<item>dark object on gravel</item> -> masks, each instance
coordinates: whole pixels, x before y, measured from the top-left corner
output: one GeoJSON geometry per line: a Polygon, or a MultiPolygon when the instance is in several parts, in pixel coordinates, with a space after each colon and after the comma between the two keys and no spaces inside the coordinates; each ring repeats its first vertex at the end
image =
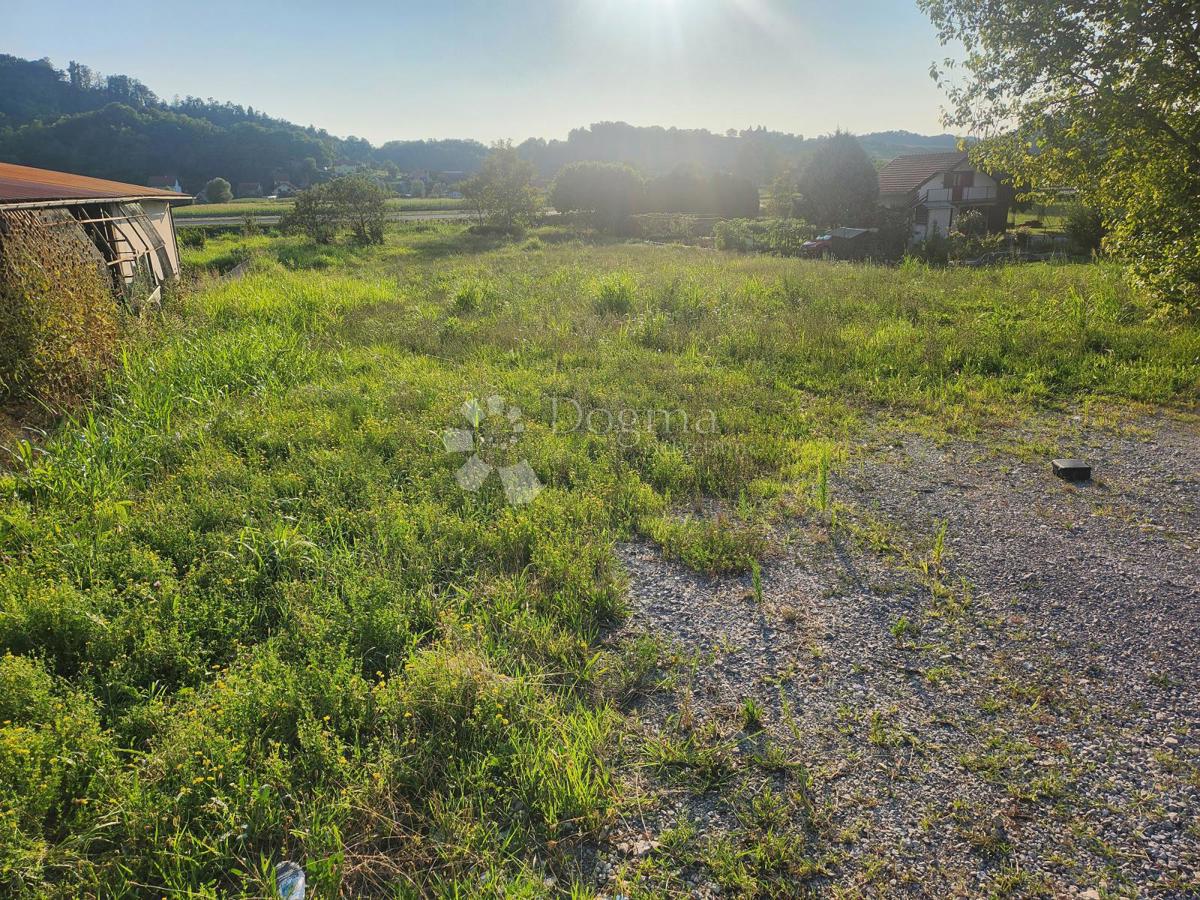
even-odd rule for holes
{"type": "Polygon", "coordinates": [[[1061,478],[1071,481],[1084,481],[1091,478],[1091,466],[1082,460],[1076,459],[1054,459],[1052,463],[1054,474],[1061,478]]]}

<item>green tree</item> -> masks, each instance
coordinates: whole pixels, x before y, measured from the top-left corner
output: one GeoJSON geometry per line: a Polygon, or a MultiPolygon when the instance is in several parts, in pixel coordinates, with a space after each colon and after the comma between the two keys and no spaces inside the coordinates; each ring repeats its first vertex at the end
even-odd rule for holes
{"type": "Polygon", "coordinates": [[[383,243],[387,191],[368,177],[360,175],[349,175],[313,186],[298,193],[292,209],[281,219],[280,228],[289,233],[302,233],[319,243],[332,243],[341,230],[350,230],[354,242],[362,244],[383,243]]]}
{"type": "Polygon", "coordinates": [[[617,230],[639,206],[644,189],[644,182],[640,175],[628,165],[606,162],[584,161],[566,165],[557,175],[550,191],[550,203],[560,212],[581,212],[593,214],[597,227],[617,230]]]}
{"type": "Polygon", "coordinates": [[[791,218],[796,216],[799,197],[799,189],[798,180],[795,172],[789,169],[780,173],[771,183],[767,205],[767,213],[774,218],[791,218]]]}
{"type": "Polygon", "coordinates": [[[339,223],[337,206],[330,190],[331,182],[314,185],[299,192],[292,207],[280,220],[280,229],[286,233],[300,233],[319,243],[325,244],[332,243],[337,234],[339,223]]]}
{"type": "Polygon", "coordinates": [[[226,179],[219,177],[214,177],[207,182],[203,191],[204,195],[208,202],[213,203],[227,203],[233,199],[233,195],[230,183],[226,179]]]}
{"type": "Polygon", "coordinates": [[[994,136],[971,149],[975,162],[1015,175],[1016,181],[1049,191],[1069,186],[1076,188],[1080,201],[1099,210],[1107,231],[1104,248],[1124,258],[1133,277],[1164,301],[1192,308],[1200,307],[1200,50],[1200,29],[1193,0],[1157,0],[1138,4],[1120,0],[917,0],[938,28],[943,43],[960,43],[965,47],[965,63],[933,68],[950,99],[948,122],[975,133],[994,136]]]}
{"type": "Polygon", "coordinates": [[[820,226],[866,226],[876,219],[878,202],[878,176],[875,168],[855,137],[849,133],[839,132],[820,140],[797,183],[801,197],[798,209],[806,220],[820,226]]]}
{"type": "Polygon", "coordinates": [[[534,172],[533,164],[519,157],[509,141],[495,144],[483,163],[481,171],[462,185],[462,192],[474,205],[480,219],[500,228],[512,228],[531,223],[539,212],[540,196],[531,184],[534,172]]]}
{"type": "Polygon", "coordinates": [[[678,166],[668,174],[651,179],[646,185],[644,208],[646,212],[679,213],[697,215],[713,215],[728,218],[751,218],[759,215],[759,200],[758,191],[754,184],[743,177],[723,172],[706,173],[701,165],[693,163],[678,166]]]}
{"type": "Polygon", "coordinates": [[[383,244],[385,214],[385,202],[390,193],[370,177],[362,175],[352,175],[332,180],[326,187],[338,215],[339,226],[349,229],[355,243],[364,244],[383,244]]]}

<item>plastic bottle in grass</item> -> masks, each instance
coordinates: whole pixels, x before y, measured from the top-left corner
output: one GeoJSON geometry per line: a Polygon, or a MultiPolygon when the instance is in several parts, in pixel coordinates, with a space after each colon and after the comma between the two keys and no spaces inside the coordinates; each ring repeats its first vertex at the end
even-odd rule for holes
{"type": "Polygon", "coordinates": [[[290,861],[285,861],[278,864],[275,869],[276,886],[281,900],[304,900],[306,891],[306,882],[303,870],[297,863],[290,861]]]}

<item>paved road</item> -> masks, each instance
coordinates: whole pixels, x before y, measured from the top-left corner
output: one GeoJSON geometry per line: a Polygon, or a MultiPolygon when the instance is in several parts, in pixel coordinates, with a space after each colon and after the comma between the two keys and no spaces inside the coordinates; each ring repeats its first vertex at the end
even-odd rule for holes
{"type": "MultiPolygon", "coordinates": [[[[462,220],[473,217],[474,212],[464,209],[455,209],[451,210],[432,210],[408,212],[392,212],[387,215],[388,221],[462,220]]],[[[246,216],[236,215],[222,215],[218,216],[175,216],[176,227],[197,226],[237,226],[244,222],[246,216]]],[[[259,214],[252,217],[258,225],[277,225],[282,216],[276,214],[266,215],[259,214]]]]}

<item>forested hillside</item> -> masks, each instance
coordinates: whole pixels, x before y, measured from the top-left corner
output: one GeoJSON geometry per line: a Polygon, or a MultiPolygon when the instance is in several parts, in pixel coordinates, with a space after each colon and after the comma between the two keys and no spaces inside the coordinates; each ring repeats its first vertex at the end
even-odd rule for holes
{"type": "MultiPolygon", "coordinates": [[[[177,176],[186,191],[198,192],[210,177],[267,185],[282,178],[306,186],[334,163],[364,164],[401,171],[473,172],[479,169],[488,147],[475,139],[390,141],[377,148],[359,137],[339,138],[313,126],[301,126],[234,103],[187,97],[164,101],[142,82],[125,75],[102,76],[74,60],[63,70],[46,60],[27,60],[0,54],[0,160],[140,183],[155,175],[177,176]]],[[[532,162],[541,177],[550,178],[565,164],[586,159],[630,163],[647,175],[661,175],[686,164],[740,175],[762,185],[781,171],[805,162],[815,139],[758,127],[718,134],[707,130],[636,126],[620,122],[604,122],[572,130],[565,141],[530,138],[518,146],[519,154],[532,162]]],[[[906,132],[885,132],[861,136],[860,142],[870,157],[887,160],[899,154],[954,147],[952,135],[927,137],[906,132]]]]}

